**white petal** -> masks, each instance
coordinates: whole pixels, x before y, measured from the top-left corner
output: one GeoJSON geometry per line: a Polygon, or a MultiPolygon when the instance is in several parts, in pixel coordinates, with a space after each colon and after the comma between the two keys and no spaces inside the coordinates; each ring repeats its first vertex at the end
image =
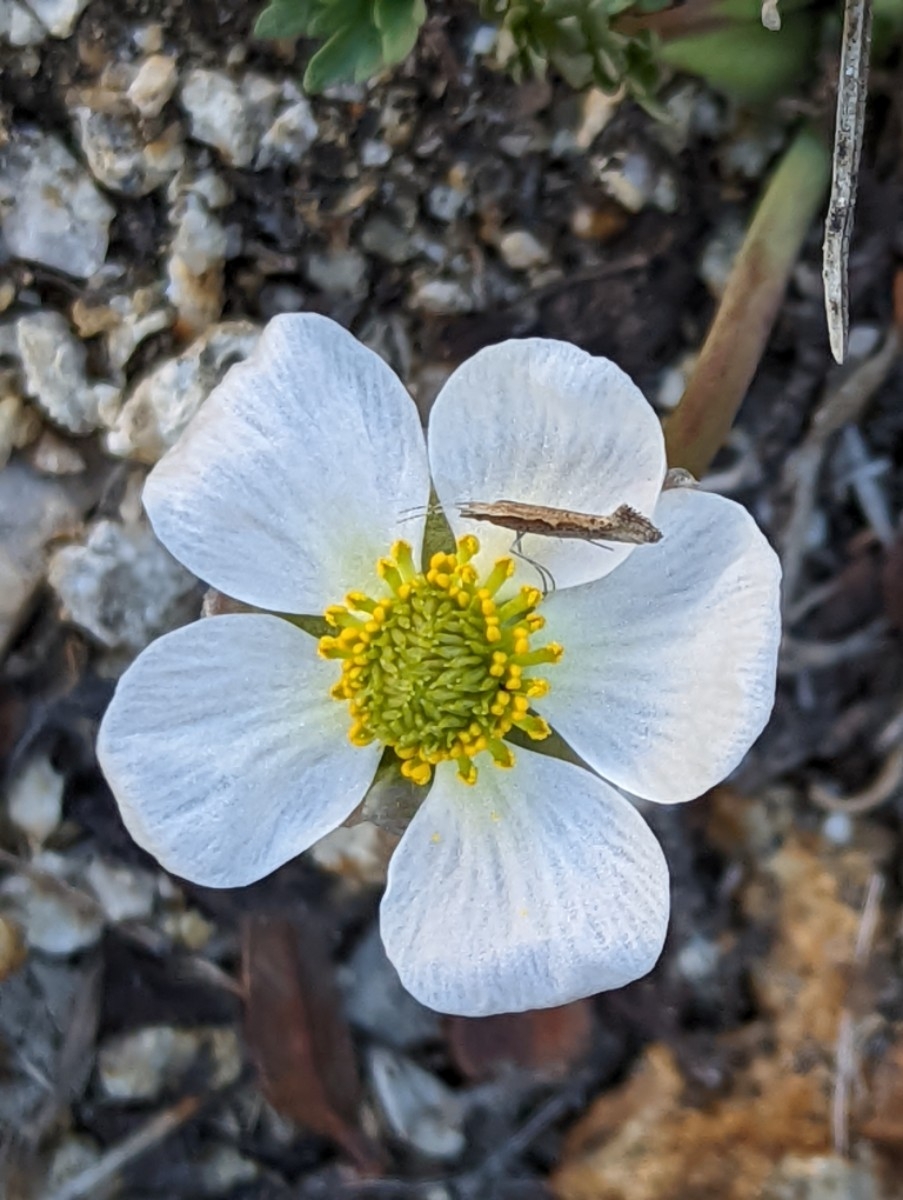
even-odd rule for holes
{"type": "Polygon", "coordinates": [[[266,328],[250,360],[233,367],[196,416],[180,441],[151,472],[143,497],[156,532],[169,550],[198,576],[229,595],[256,606],[291,613],[315,613],[375,580],[375,563],[399,536],[419,547],[429,483],[423,435],[415,405],[389,367],[339,325],[318,315],[277,316],[266,328]],[[420,515],[405,515],[419,506],[420,515]]]}
{"type": "Polygon", "coordinates": [[[780,569],[777,557],[748,513],[731,500],[698,491],[664,491],[654,517],[665,536],[659,544],[642,547],[605,581],[549,596],[541,609],[548,622],[543,634],[565,646],[562,662],[549,670],[550,692],[536,707],[598,773],[632,794],[660,802],[682,802],[703,793],[733,770],[762,730],[773,706],[780,627],[779,605],[780,569]]]}
{"type": "Polygon", "coordinates": [[[335,665],[317,658],[314,639],[276,616],[238,614],[213,618],[182,628],[152,643],[122,677],[98,733],[98,755],[127,827],[135,840],[174,873],[209,887],[239,887],[265,876],[339,825],[359,803],[375,772],[380,747],[354,748],[347,739],[348,719],[344,707],[327,695],[336,677],[335,665]]]}
{"type": "Polygon", "coordinates": [[[474,788],[460,783],[450,765],[439,769],[432,789],[393,856],[381,912],[381,933],[389,956],[406,988],[421,1002],[441,1012],[473,1016],[554,1006],[628,983],[649,971],[659,956],[665,936],[669,904],[667,866],[656,839],[632,804],[589,772],[553,758],[522,750],[512,771],[482,765],[474,788]]]}
{"type": "MultiPolygon", "coordinates": [[[[436,492],[456,534],[476,532],[489,560],[511,551],[512,532],[460,519],[456,509],[459,502],[510,500],[606,516],[625,503],[648,516],[652,513],[666,470],[663,434],[654,411],[628,376],[608,360],[594,357],[568,343],[542,339],[512,340],[483,350],[454,371],[435,402],[429,422],[429,455],[436,492]]],[[[524,538],[522,553],[549,569],[559,589],[604,576],[631,553],[632,546],[597,546],[530,535],[524,538]]]]}

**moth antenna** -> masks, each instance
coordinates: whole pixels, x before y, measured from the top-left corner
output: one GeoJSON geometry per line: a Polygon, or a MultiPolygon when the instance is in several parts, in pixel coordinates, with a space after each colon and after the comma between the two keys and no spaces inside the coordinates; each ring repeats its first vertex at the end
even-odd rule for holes
{"type": "Polygon", "coordinates": [[[441,506],[437,504],[431,504],[424,506],[417,506],[410,508],[400,510],[399,517],[402,521],[413,519],[419,516],[428,516],[434,513],[441,511],[441,506]]]}

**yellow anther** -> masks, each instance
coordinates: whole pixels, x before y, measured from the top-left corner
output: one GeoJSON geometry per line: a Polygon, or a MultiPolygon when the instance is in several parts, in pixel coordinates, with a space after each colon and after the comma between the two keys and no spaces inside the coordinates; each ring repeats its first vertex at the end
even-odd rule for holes
{"type": "Polygon", "coordinates": [[[412,578],[416,573],[411,544],[403,540],[398,540],[393,544],[391,552],[392,557],[396,562],[402,575],[405,580],[412,578]]]}
{"type": "Polygon", "coordinates": [[[471,759],[467,755],[462,755],[457,758],[458,772],[458,776],[462,782],[468,785],[475,784],[477,777],[477,770],[471,759]]]}
{"type": "Polygon", "coordinates": [[[502,558],[497,561],[487,579],[485,586],[485,592],[490,595],[494,595],[499,589],[514,573],[514,564],[511,558],[502,558]]]}
{"type": "Polygon", "coordinates": [[[532,740],[542,740],[548,737],[551,731],[546,721],[541,718],[530,715],[518,718],[516,722],[518,728],[522,730],[532,740]]]}
{"type": "Polygon", "coordinates": [[[513,753],[507,743],[502,742],[500,739],[490,739],[487,747],[496,765],[502,768],[509,768],[513,767],[515,759],[513,753]]]}
{"type": "Polygon", "coordinates": [[[548,681],[542,678],[532,678],[527,681],[525,692],[526,696],[532,699],[547,695],[550,689],[548,681]]]}
{"type": "Polygon", "coordinates": [[[403,762],[401,769],[401,773],[419,785],[424,785],[429,782],[432,773],[430,765],[422,760],[414,759],[403,762]]]}

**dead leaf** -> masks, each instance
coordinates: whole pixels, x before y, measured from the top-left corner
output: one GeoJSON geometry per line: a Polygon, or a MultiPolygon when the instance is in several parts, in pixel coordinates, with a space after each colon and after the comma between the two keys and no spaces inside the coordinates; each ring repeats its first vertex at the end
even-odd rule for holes
{"type": "Polygon", "coordinates": [[[590,1051],[594,1022],[592,1001],[582,1000],[571,1004],[550,1009],[478,1018],[451,1017],[448,1023],[449,1047],[454,1062],[463,1075],[474,1081],[494,1077],[507,1067],[519,1067],[555,1076],[563,1074],[590,1051]]]}
{"type": "Polygon", "coordinates": [[[361,1086],[351,1038],[335,980],[333,966],[320,933],[311,920],[298,921],[276,916],[252,915],[245,918],[242,927],[242,968],[245,1002],[245,1034],[263,1095],[280,1114],[340,1145],[363,1173],[378,1174],[383,1166],[382,1154],[361,1132],[358,1121],[361,1086]]]}

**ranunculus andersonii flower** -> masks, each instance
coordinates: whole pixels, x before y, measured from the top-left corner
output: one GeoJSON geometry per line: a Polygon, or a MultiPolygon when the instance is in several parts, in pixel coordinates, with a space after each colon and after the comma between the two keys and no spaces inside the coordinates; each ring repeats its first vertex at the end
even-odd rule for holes
{"type": "Polygon", "coordinates": [[[652,968],[663,946],[669,908],[667,867],[660,847],[630,797],[667,804],[693,799],[731,772],[761,730],[772,707],[779,635],[777,558],[747,512],[728,499],[693,489],[662,489],[667,469],[661,426],[642,394],[618,367],[556,340],[510,341],[481,351],[452,374],[433,406],[426,445],[415,405],[390,368],[337,324],[312,314],[273,319],[250,360],[233,368],[147,482],[143,498],[156,532],[172,553],[213,587],[264,612],[217,616],[178,630],[151,644],[122,677],[99,734],[99,757],[131,835],[169,870],[207,886],[238,887],[263,877],[341,824],[360,803],[388,746],[424,797],[392,858],[380,918],[384,945],[406,988],[434,1009],[468,1016],[552,1006],[633,981],[652,968]],[[501,499],[607,515],[626,503],[655,522],[663,536],[655,545],[595,545],[528,534],[514,557],[511,531],[460,519],[459,503],[501,499]],[[431,481],[458,543],[421,564],[420,553],[431,481]],[[587,768],[536,751],[551,727],[565,738],[587,768]],[[286,617],[324,613],[331,632],[317,640],[286,617]],[[543,596],[535,562],[555,581],[543,596]]]}

